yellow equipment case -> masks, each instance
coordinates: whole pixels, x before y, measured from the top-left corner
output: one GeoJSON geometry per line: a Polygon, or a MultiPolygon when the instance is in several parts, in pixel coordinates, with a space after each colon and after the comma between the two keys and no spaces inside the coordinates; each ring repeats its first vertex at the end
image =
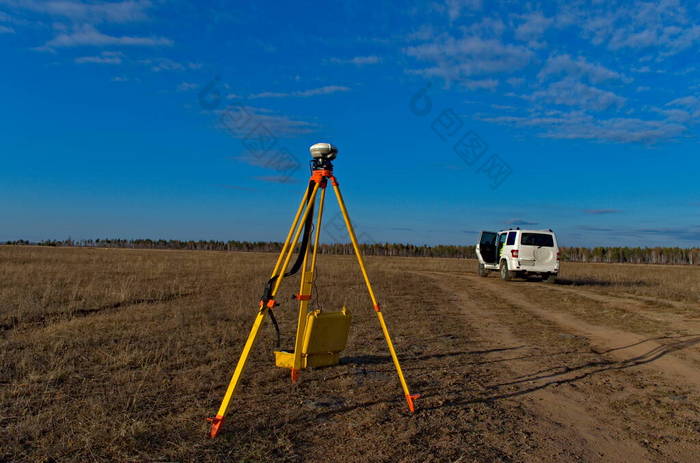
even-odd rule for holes
{"type": "MultiPolygon", "coordinates": [[[[346,347],[351,319],[351,314],[344,306],[340,312],[323,312],[317,309],[307,315],[302,347],[302,368],[310,367],[314,368],[335,365],[339,363],[339,353],[346,347]]],[[[275,358],[276,366],[290,369],[294,368],[294,352],[282,351],[275,351],[275,358]]]]}

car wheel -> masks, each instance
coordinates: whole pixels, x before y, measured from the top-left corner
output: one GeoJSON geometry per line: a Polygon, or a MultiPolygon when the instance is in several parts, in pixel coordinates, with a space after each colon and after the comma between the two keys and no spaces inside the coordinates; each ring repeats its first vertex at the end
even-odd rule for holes
{"type": "Polygon", "coordinates": [[[500,273],[501,279],[505,281],[509,281],[511,280],[513,275],[511,271],[509,271],[508,266],[506,261],[502,261],[500,267],[500,273]]]}
{"type": "Polygon", "coordinates": [[[486,269],[485,268],[484,264],[479,263],[478,266],[478,272],[479,276],[483,277],[487,277],[489,273],[490,272],[486,269]]]}
{"type": "Polygon", "coordinates": [[[552,284],[556,282],[557,276],[557,274],[553,273],[551,273],[545,276],[543,274],[543,281],[546,283],[552,284]]]}

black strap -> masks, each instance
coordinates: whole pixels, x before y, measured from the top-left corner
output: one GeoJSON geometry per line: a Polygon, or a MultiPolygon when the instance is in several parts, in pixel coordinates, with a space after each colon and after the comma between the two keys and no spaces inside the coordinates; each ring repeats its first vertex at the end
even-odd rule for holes
{"type": "Polygon", "coordinates": [[[269,309],[268,312],[276,333],[276,348],[279,349],[281,345],[280,338],[280,330],[275,316],[273,310],[269,309]]]}
{"type": "MultiPolygon", "coordinates": [[[[283,274],[286,277],[291,276],[297,273],[302,264],[308,247],[313,226],[313,221],[314,203],[309,204],[315,182],[311,180],[307,189],[306,204],[309,208],[305,222],[302,240],[296,260],[289,271],[283,274]]],[[[272,297],[272,292],[274,285],[279,277],[279,274],[269,279],[265,286],[262,298],[261,298],[264,307],[272,297]]],[[[268,312],[276,332],[276,348],[280,348],[281,344],[280,337],[280,332],[278,324],[271,308],[268,312]]]]}

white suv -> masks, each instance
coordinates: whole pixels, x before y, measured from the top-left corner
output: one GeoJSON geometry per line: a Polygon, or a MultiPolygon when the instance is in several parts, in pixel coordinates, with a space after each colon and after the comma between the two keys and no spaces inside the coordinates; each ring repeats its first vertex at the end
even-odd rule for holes
{"type": "Polygon", "coordinates": [[[476,250],[479,262],[478,272],[480,276],[485,277],[492,271],[499,271],[503,280],[509,280],[516,276],[526,277],[530,275],[540,275],[544,281],[552,283],[556,280],[559,270],[559,250],[556,237],[552,230],[531,230],[509,229],[497,233],[495,232],[482,231],[476,250]]]}

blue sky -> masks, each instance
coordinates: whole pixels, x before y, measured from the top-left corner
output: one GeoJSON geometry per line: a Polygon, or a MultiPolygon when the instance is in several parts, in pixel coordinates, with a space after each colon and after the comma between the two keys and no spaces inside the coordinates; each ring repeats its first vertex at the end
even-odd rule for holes
{"type": "MultiPolygon", "coordinates": [[[[322,2],[124,1],[120,2],[0,0],[1,115],[0,240],[115,237],[138,238],[282,240],[307,179],[308,145],[329,140],[341,149],[335,169],[363,241],[473,244],[477,231],[509,227],[553,228],[564,245],[700,246],[700,152],[697,135],[700,112],[700,8],[697,3],[676,1],[576,2],[483,2],[476,0],[420,2],[322,2]]],[[[325,241],[346,241],[331,205],[325,241]]]]}

